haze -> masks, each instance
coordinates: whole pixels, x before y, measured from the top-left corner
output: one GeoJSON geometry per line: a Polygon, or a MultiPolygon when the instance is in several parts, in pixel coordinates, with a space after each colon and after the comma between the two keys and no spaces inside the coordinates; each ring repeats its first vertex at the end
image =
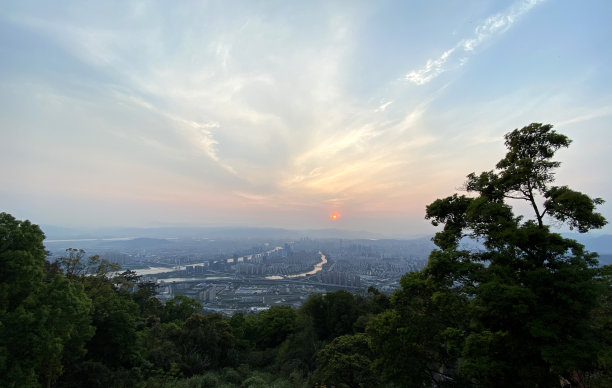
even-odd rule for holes
{"type": "Polygon", "coordinates": [[[550,123],[574,141],[568,150],[559,151],[558,183],[609,201],[599,209],[611,221],[612,110],[611,1],[520,1],[486,2],[477,0],[445,2],[388,1],[238,2],[59,2],[37,1],[4,2],[0,3],[0,210],[40,224],[63,226],[251,226],[364,230],[394,236],[428,234],[434,229],[423,219],[426,204],[457,191],[469,172],[489,170],[504,156],[503,134],[533,122],[550,123]]]}

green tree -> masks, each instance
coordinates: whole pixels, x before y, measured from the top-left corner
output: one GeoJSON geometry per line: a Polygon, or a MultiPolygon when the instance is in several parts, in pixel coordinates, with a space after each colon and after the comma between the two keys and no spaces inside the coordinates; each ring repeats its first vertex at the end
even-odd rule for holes
{"type": "Polygon", "coordinates": [[[291,306],[272,306],[269,310],[261,312],[257,315],[256,346],[262,349],[278,346],[295,330],[296,318],[296,312],[291,306]]]}
{"type": "Polygon", "coordinates": [[[230,318],[229,322],[236,342],[236,347],[240,350],[244,350],[251,349],[255,339],[247,338],[247,329],[246,318],[242,312],[237,312],[230,318]]]}
{"type": "Polygon", "coordinates": [[[45,258],[47,254],[43,244],[45,236],[38,226],[32,224],[28,221],[19,221],[9,214],[0,212],[0,311],[13,311],[41,286],[44,275],[45,258]]]}
{"type": "Polygon", "coordinates": [[[96,329],[95,334],[87,345],[90,359],[104,363],[110,367],[130,367],[138,365],[140,357],[137,342],[137,332],[140,321],[139,309],[135,302],[128,298],[120,296],[112,286],[109,279],[107,284],[101,282],[89,283],[92,279],[86,279],[86,289],[93,302],[92,322],[96,329]]]}
{"type": "MultiPolygon", "coordinates": [[[[550,231],[550,227],[545,223],[547,218],[557,223],[564,223],[581,233],[604,226],[607,222],[594,208],[604,201],[564,187],[553,186],[555,169],[561,164],[553,159],[555,151],[569,146],[571,142],[567,137],[554,131],[551,126],[535,123],[506,135],[507,154],[497,165],[497,171],[468,175],[467,190],[476,194],[462,216],[465,223],[463,230],[483,242],[487,251],[468,255],[464,260],[488,264],[472,275],[470,280],[479,284],[473,295],[472,305],[478,328],[467,337],[462,368],[466,374],[484,382],[505,381],[508,386],[521,381],[527,385],[540,384],[554,384],[560,375],[570,378],[574,371],[592,369],[599,346],[588,319],[597,301],[596,268],[596,255],[586,252],[580,244],[550,231]],[[527,201],[533,212],[533,219],[515,215],[507,200],[527,201]],[[486,365],[497,365],[493,369],[486,365]]],[[[427,210],[427,216],[436,224],[447,218],[433,203],[427,210]]],[[[452,245],[447,251],[457,249],[452,245]]]]}
{"type": "Polygon", "coordinates": [[[151,317],[162,318],[164,313],[164,306],[159,299],[155,296],[156,294],[157,285],[153,282],[139,282],[137,284],[138,288],[132,295],[133,300],[137,303],[141,310],[141,314],[145,319],[151,317]]]}
{"type": "Polygon", "coordinates": [[[403,276],[400,282],[402,289],[395,293],[391,300],[392,308],[375,317],[368,325],[367,332],[371,338],[371,345],[376,355],[374,362],[375,369],[381,372],[384,380],[394,382],[400,386],[418,387],[423,386],[431,386],[432,382],[442,380],[454,381],[457,379],[452,376],[455,364],[459,356],[463,334],[469,324],[466,311],[468,302],[467,297],[458,289],[454,287],[458,284],[452,279],[441,279],[434,275],[436,267],[452,263],[452,259],[443,254],[431,255],[429,267],[418,273],[409,273],[403,276]]]}
{"type": "Polygon", "coordinates": [[[110,262],[96,255],[87,257],[84,250],[69,248],[66,256],[57,259],[56,262],[61,270],[73,283],[81,285],[92,302],[91,320],[96,332],[87,343],[88,360],[105,364],[104,367],[115,368],[132,367],[138,365],[141,360],[137,344],[137,331],[142,319],[140,315],[139,306],[135,303],[129,290],[129,286],[134,278],[130,278],[131,272],[127,271],[111,279],[112,274],[120,268],[118,264],[110,262]]]}
{"type": "Polygon", "coordinates": [[[344,335],[336,338],[317,353],[317,368],[314,373],[315,381],[328,386],[343,387],[374,387],[379,385],[378,377],[371,367],[373,355],[370,348],[368,336],[364,334],[357,334],[355,335],[344,335]]]}
{"type": "Polygon", "coordinates": [[[179,348],[180,340],[182,333],[182,328],[173,322],[169,323],[161,323],[158,318],[153,318],[145,328],[139,334],[139,342],[145,359],[152,364],[152,368],[157,374],[164,375],[173,375],[178,374],[179,370],[178,366],[181,362],[182,357],[179,348]]]}
{"type": "Polygon", "coordinates": [[[311,295],[305,303],[300,308],[300,313],[305,314],[311,317],[313,325],[319,339],[326,340],[330,340],[341,335],[349,334],[353,334],[353,326],[359,315],[357,303],[354,296],[350,293],[344,290],[340,290],[323,295],[317,294],[311,295]]]}
{"type": "MultiPolygon", "coordinates": [[[[585,251],[583,246],[550,230],[547,220],[557,224],[564,223],[581,233],[606,225],[606,219],[594,209],[604,201],[562,186],[553,186],[555,169],[561,164],[553,159],[556,151],[569,146],[570,140],[547,125],[535,123],[505,135],[508,152],[492,171],[469,175],[465,186],[470,196],[456,194],[433,202],[426,208],[426,217],[435,226],[444,225],[433,240],[439,248],[431,253],[428,265],[420,274],[405,276],[402,280],[403,289],[393,299],[393,311],[387,319],[395,323],[398,342],[411,344],[407,347],[391,344],[382,337],[384,322],[379,321],[369,329],[380,349],[389,346],[396,352],[412,352],[416,349],[429,356],[430,364],[420,369],[442,370],[444,374],[430,376],[438,384],[459,384],[466,381],[481,386],[557,386],[561,375],[569,379],[577,372],[594,368],[599,345],[588,317],[597,303],[598,287],[594,279],[596,272],[596,255],[585,251]],[[532,217],[515,214],[514,203],[524,200],[532,211],[532,217]],[[467,249],[461,242],[467,237],[481,244],[482,249],[467,249]],[[424,318],[432,309],[443,314],[432,322],[424,318]],[[456,323],[445,321],[443,315],[454,312],[456,323]],[[420,331],[427,336],[420,340],[413,334],[420,331]],[[393,313],[403,319],[393,321],[393,313]]],[[[378,361],[380,366],[398,355],[385,353],[378,361]]]]}
{"type": "Polygon", "coordinates": [[[164,313],[166,322],[173,322],[171,321],[183,322],[187,320],[191,315],[202,310],[202,306],[199,302],[192,298],[182,295],[177,295],[166,302],[164,313]]]}
{"type": "Polygon", "coordinates": [[[90,325],[91,300],[85,294],[82,285],[71,282],[59,272],[45,271],[51,269],[45,262],[46,252],[43,245],[44,235],[38,226],[32,224],[28,221],[19,221],[7,213],[0,213],[0,385],[8,387],[51,386],[64,371],[64,365],[85,355],[84,343],[93,335],[93,329],[90,325]]]}
{"type": "Polygon", "coordinates": [[[183,355],[183,369],[186,374],[200,374],[210,368],[216,368],[226,366],[232,364],[234,360],[234,351],[235,341],[231,327],[228,321],[223,318],[220,314],[213,314],[205,315],[194,313],[186,320],[179,340],[183,355]]]}
{"type": "Polygon", "coordinates": [[[316,352],[326,344],[326,342],[318,339],[315,330],[312,317],[304,313],[301,309],[297,312],[294,332],[281,344],[276,360],[276,364],[279,370],[287,375],[292,374],[303,376],[314,369],[316,352]]]}
{"type": "MultiPolygon", "coordinates": [[[[65,250],[67,255],[56,259],[55,263],[64,274],[70,279],[82,281],[84,276],[89,275],[105,278],[110,277],[111,272],[120,270],[120,265],[113,263],[101,258],[97,255],[93,255],[85,259],[86,252],[82,249],[69,248],[65,250]]],[[[124,273],[129,273],[134,271],[125,271],[124,273]]]]}
{"type": "Polygon", "coordinates": [[[612,265],[602,267],[598,281],[602,290],[599,300],[598,306],[593,312],[591,319],[598,332],[598,341],[603,345],[599,352],[597,362],[599,368],[595,372],[583,377],[588,381],[588,386],[593,387],[602,387],[612,386],[612,265]]]}

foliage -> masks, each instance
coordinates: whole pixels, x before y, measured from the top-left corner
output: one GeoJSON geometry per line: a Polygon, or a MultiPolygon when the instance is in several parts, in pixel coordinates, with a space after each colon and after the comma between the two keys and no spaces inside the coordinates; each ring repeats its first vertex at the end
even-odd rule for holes
{"type": "Polygon", "coordinates": [[[324,296],[320,294],[316,294],[312,296],[304,303],[300,309],[302,312],[312,317],[314,328],[318,338],[322,340],[330,340],[341,335],[353,333],[353,324],[357,320],[359,313],[354,296],[348,292],[343,290],[329,293],[324,296]]]}
{"type": "Polygon", "coordinates": [[[288,335],[294,332],[296,321],[296,313],[294,309],[289,306],[272,306],[271,308],[256,315],[252,315],[248,317],[247,321],[250,326],[248,330],[254,341],[256,348],[263,349],[275,347],[279,345],[286,339],[288,335]]]}
{"type": "Polygon", "coordinates": [[[90,321],[91,302],[85,294],[81,285],[73,284],[61,275],[45,272],[45,260],[46,252],[43,246],[44,235],[38,227],[27,221],[19,221],[7,213],[0,213],[0,385],[8,387],[22,387],[44,385],[52,385],[63,372],[63,364],[84,354],[84,343],[93,335],[93,328],[89,325],[90,321]]]}
{"type": "Polygon", "coordinates": [[[15,311],[25,300],[42,286],[44,264],[46,255],[46,251],[43,245],[44,235],[38,226],[32,224],[28,221],[19,221],[7,213],[0,213],[0,311],[5,312],[15,311]]]}
{"type": "Polygon", "coordinates": [[[219,314],[202,315],[194,313],[186,320],[182,331],[179,338],[179,343],[182,350],[183,357],[182,368],[186,374],[190,375],[202,373],[208,369],[221,367],[229,365],[233,363],[234,338],[231,327],[227,321],[219,314]]]}
{"type": "MultiPolygon", "coordinates": [[[[372,338],[372,347],[377,357],[374,364],[377,370],[381,371],[386,380],[393,381],[403,386],[418,386],[429,385],[434,380],[447,376],[447,371],[452,369],[458,357],[458,341],[469,324],[465,314],[467,298],[458,291],[451,289],[445,289],[444,285],[448,287],[454,284],[453,280],[437,279],[427,272],[405,274],[401,280],[402,290],[398,291],[391,300],[393,308],[377,316],[368,327],[368,333],[372,338]]],[[[450,259],[442,255],[430,258],[431,262],[448,263],[450,259]]]]}
{"type": "Polygon", "coordinates": [[[166,302],[165,312],[164,317],[166,322],[179,321],[184,321],[190,317],[193,314],[202,310],[202,304],[193,299],[182,295],[177,295],[171,299],[166,302]]]}
{"type": "Polygon", "coordinates": [[[602,268],[597,279],[601,290],[598,306],[592,313],[591,319],[593,324],[597,330],[598,337],[597,339],[602,345],[597,357],[598,370],[585,377],[591,387],[599,387],[612,386],[612,266],[609,265],[602,268]]]}
{"type": "Polygon", "coordinates": [[[366,334],[357,334],[355,335],[346,335],[335,338],[332,342],[319,351],[317,357],[317,368],[314,373],[314,379],[322,384],[339,387],[372,387],[380,385],[376,374],[371,368],[373,354],[370,348],[369,339],[366,334]]]}
{"type": "Polygon", "coordinates": [[[594,280],[596,273],[596,255],[586,252],[580,244],[551,231],[545,220],[566,224],[582,233],[604,226],[606,221],[594,208],[604,202],[568,188],[553,186],[554,170],[561,164],[552,159],[557,150],[569,146],[570,139],[554,131],[551,126],[535,123],[506,135],[507,154],[496,166],[496,170],[469,175],[465,186],[470,196],[456,194],[433,202],[426,208],[426,216],[435,226],[444,225],[433,240],[439,248],[431,253],[427,267],[421,273],[404,275],[401,289],[392,300],[392,310],[377,317],[368,328],[378,358],[376,364],[388,380],[404,385],[420,386],[434,382],[439,385],[516,386],[557,386],[560,375],[571,381],[578,371],[593,370],[600,346],[588,317],[597,304],[598,288],[594,280]],[[515,214],[512,202],[526,201],[533,212],[533,219],[515,214]],[[485,249],[473,250],[462,249],[461,240],[467,237],[480,242],[485,249]],[[408,372],[399,372],[400,362],[410,366],[408,372]]]}

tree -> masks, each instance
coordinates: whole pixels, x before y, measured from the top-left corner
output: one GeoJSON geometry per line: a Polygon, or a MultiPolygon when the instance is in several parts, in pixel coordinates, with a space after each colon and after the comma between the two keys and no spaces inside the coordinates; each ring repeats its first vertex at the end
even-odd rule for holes
{"type": "MultiPolygon", "coordinates": [[[[105,278],[109,277],[110,273],[114,271],[118,271],[121,267],[116,263],[112,263],[96,255],[90,256],[85,262],[85,256],[86,252],[82,249],[68,248],[66,251],[67,255],[56,259],[55,263],[59,268],[68,278],[81,281],[88,275],[105,278]]],[[[123,273],[126,274],[133,271],[128,271],[123,273]]]]}
{"type": "Polygon", "coordinates": [[[269,310],[261,312],[257,315],[257,327],[256,329],[257,337],[255,341],[257,347],[262,349],[279,346],[290,334],[294,332],[296,323],[296,312],[291,306],[272,306],[269,310]]]}
{"type": "Polygon", "coordinates": [[[57,379],[71,365],[86,354],[86,344],[92,337],[95,331],[91,323],[92,300],[85,293],[82,285],[73,282],[61,275],[55,275],[48,278],[38,298],[39,307],[35,315],[38,327],[34,330],[39,333],[39,338],[46,338],[48,343],[44,346],[33,349],[37,358],[42,359],[42,365],[37,370],[41,380],[49,384],[57,379]]]}
{"type": "Polygon", "coordinates": [[[344,335],[336,338],[317,353],[317,369],[314,374],[316,381],[329,386],[344,387],[374,387],[379,385],[378,378],[371,368],[372,358],[372,352],[369,345],[369,340],[366,334],[358,334],[354,335],[344,335]]]}
{"type": "Polygon", "coordinates": [[[138,305],[129,298],[121,295],[115,290],[110,279],[95,281],[94,277],[86,277],[86,289],[93,302],[92,322],[96,329],[95,334],[87,345],[90,359],[102,362],[111,367],[131,367],[139,364],[140,360],[137,344],[137,331],[140,315],[138,305]]]}
{"type": "Polygon", "coordinates": [[[179,350],[179,342],[183,329],[173,322],[169,323],[161,323],[158,318],[153,318],[149,324],[138,336],[143,355],[146,360],[152,364],[152,368],[158,374],[176,375],[180,374],[179,365],[181,361],[181,354],[179,350]]]}
{"type": "MultiPolygon", "coordinates": [[[[395,293],[391,300],[392,308],[376,316],[368,325],[367,332],[371,338],[371,345],[376,356],[373,367],[381,373],[384,380],[393,382],[400,386],[418,387],[423,386],[431,386],[433,382],[450,379],[461,350],[461,340],[464,332],[469,325],[469,319],[466,312],[468,300],[462,291],[452,288],[453,280],[436,279],[428,270],[416,273],[409,273],[403,276],[400,282],[402,289],[395,293]]],[[[452,258],[441,255],[430,258],[430,262],[450,263],[452,258]]]]}
{"type": "Polygon", "coordinates": [[[32,224],[28,221],[19,221],[9,214],[0,212],[0,311],[12,312],[41,285],[44,276],[43,272],[46,254],[43,242],[45,236],[38,226],[32,224]]]}
{"type": "Polygon", "coordinates": [[[350,293],[344,290],[339,290],[325,295],[317,294],[311,295],[305,303],[300,308],[300,313],[308,315],[312,318],[313,325],[319,339],[326,340],[330,340],[341,335],[349,334],[353,334],[353,324],[357,319],[359,314],[354,296],[350,293]]]}
{"type": "Polygon", "coordinates": [[[229,365],[233,362],[235,341],[230,324],[218,313],[205,315],[194,313],[186,320],[179,340],[182,348],[183,356],[183,369],[188,375],[193,374],[201,374],[209,368],[217,368],[229,365]]]}
{"type": "Polygon", "coordinates": [[[202,305],[196,300],[183,295],[178,295],[166,301],[165,311],[165,321],[170,322],[174,321],[183,322],[187,320],[191,315],[202,310],[202,305]]]}
{"type": "MultiPolygon", "coordinates": [[[[305,375],[314,368],[315,358],[316,352],[326,344],[318,338],[313,320],[313,317],[300,308],[296,313],[295,326],[294,332],[280,345],[276,361],[277,369],[286,374],[305,375]]],[[[315,294],[310,298],[318,299],[322,294],[315,294]]]]}
{"type": "MultiPolygon", "coordinates": [[[[505,142],[508,152],[494,170],[468,175],[465,187],[469,195],[454,195],[434,201],[426,208],[426,216],[434,226],[443,225],[443,230],[432,239],[439,248],[431,253],[427,267],[418,275],[406,275],[402,280],[403,289],[393,297],[393,311],[401,317],[395,332],[414,346],[403,351],[418,349],[428,356],[430,363],[425,368],[448,371],[432,377],[440,386],[465,382],[482,386],[558,386],[560,375],[570,379],[574,372],[594,368],[599,345],[588,317],[597,303],[596,255],[585,251],[582,245],[551,231],[547,221],[566,224],[581,233],[604,226],[607,220],[594,209],[604,201],[562,186],[553,186],[555,169],[561,164],[553,159],[556,151],[568,147],[571,141],[548,125],[534,123],[506,134],[505,142]],[[533,213],[531,217],[515,214],[515,201],[525,201],[533,213]],[[481,244],[479,249],[468,249],[461,243],[468,238],[481,244]],[[440,316],[434,322],[422,320],[423,314],[430,314],[432,310],[440,316]],[[415,341],[411,333],[424,332],[428,337],[415,341]],[[455,313],[455,323],[443,319],[449,313],[455,313]]],[[[383,349],[392,340],[385,340],[372,325],[373,342],[383,349]]],[[[396,354],[385,354],[378,362],[392,361],[396,354]]]]}
{"type": "Polygon", "coordinates": [[[599,302],[591,317],[592,321],[598,332],[598,341],[603,345],[598,355],[598,370],[588,376],[584,376],[588,381],[588,386],[593,387],[601,387],[612,386],[612,265],[602,266],[598,281],[602,291],[600,295],[599,302]]]}
{"type": "MultiPolygon", "coordinates": [[[[72,283],[81,286],[91,301],[92,307],[90,316],[95,332],[87,344],[88,357],[89,361],[105,363],[107,367],[118,368],[138,365],[141,361],[137,346],[137,329],[141,319],[139,306],[135,303],[129,290],[137,279],[134,271],[127,271],[111,278],[112,274],[118,270],[120,266],[96,255],[86,257],[86,252],[81,249],[68,248],[66,256],[58,258],[55,262],[61,271],[72,283]]],[[[93,364],[87,364],[89,368],[93,364]]]]}
{"type": "Polygon", "coordinates": [[[85,343],[93,334],[93,328],[89,325],[90,321],[91,301],[84,292],[82,285],[73,283],[60,273],[46,270],[52,268],[46,265],[46,252],[43,245],[44,235],[38,226],[32,224],[28,221],[19,221],[7,213],[0,213],[0,385],[8,387],[30,387],[42,385],[51,386],[64,371],[64,364],[85,355],[85,343]]]}

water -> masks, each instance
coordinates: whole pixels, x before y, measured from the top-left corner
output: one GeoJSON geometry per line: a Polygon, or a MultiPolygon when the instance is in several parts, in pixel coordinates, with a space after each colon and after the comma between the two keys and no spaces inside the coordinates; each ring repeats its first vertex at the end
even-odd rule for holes
{"type": "Polygon", "coordinates": [[[281,280],[287,278],[295,278],[304,277],[308,275],[312,275],[317,273],[321,271],[324,264],[328,263],[326,257],[321,251],[317,252],[321,255],[321,261],[317,264],[315,266],[313,270],[304,273],[284,276],[275,275],[266,277],[266,279],[271,280],[281,280]]]}

